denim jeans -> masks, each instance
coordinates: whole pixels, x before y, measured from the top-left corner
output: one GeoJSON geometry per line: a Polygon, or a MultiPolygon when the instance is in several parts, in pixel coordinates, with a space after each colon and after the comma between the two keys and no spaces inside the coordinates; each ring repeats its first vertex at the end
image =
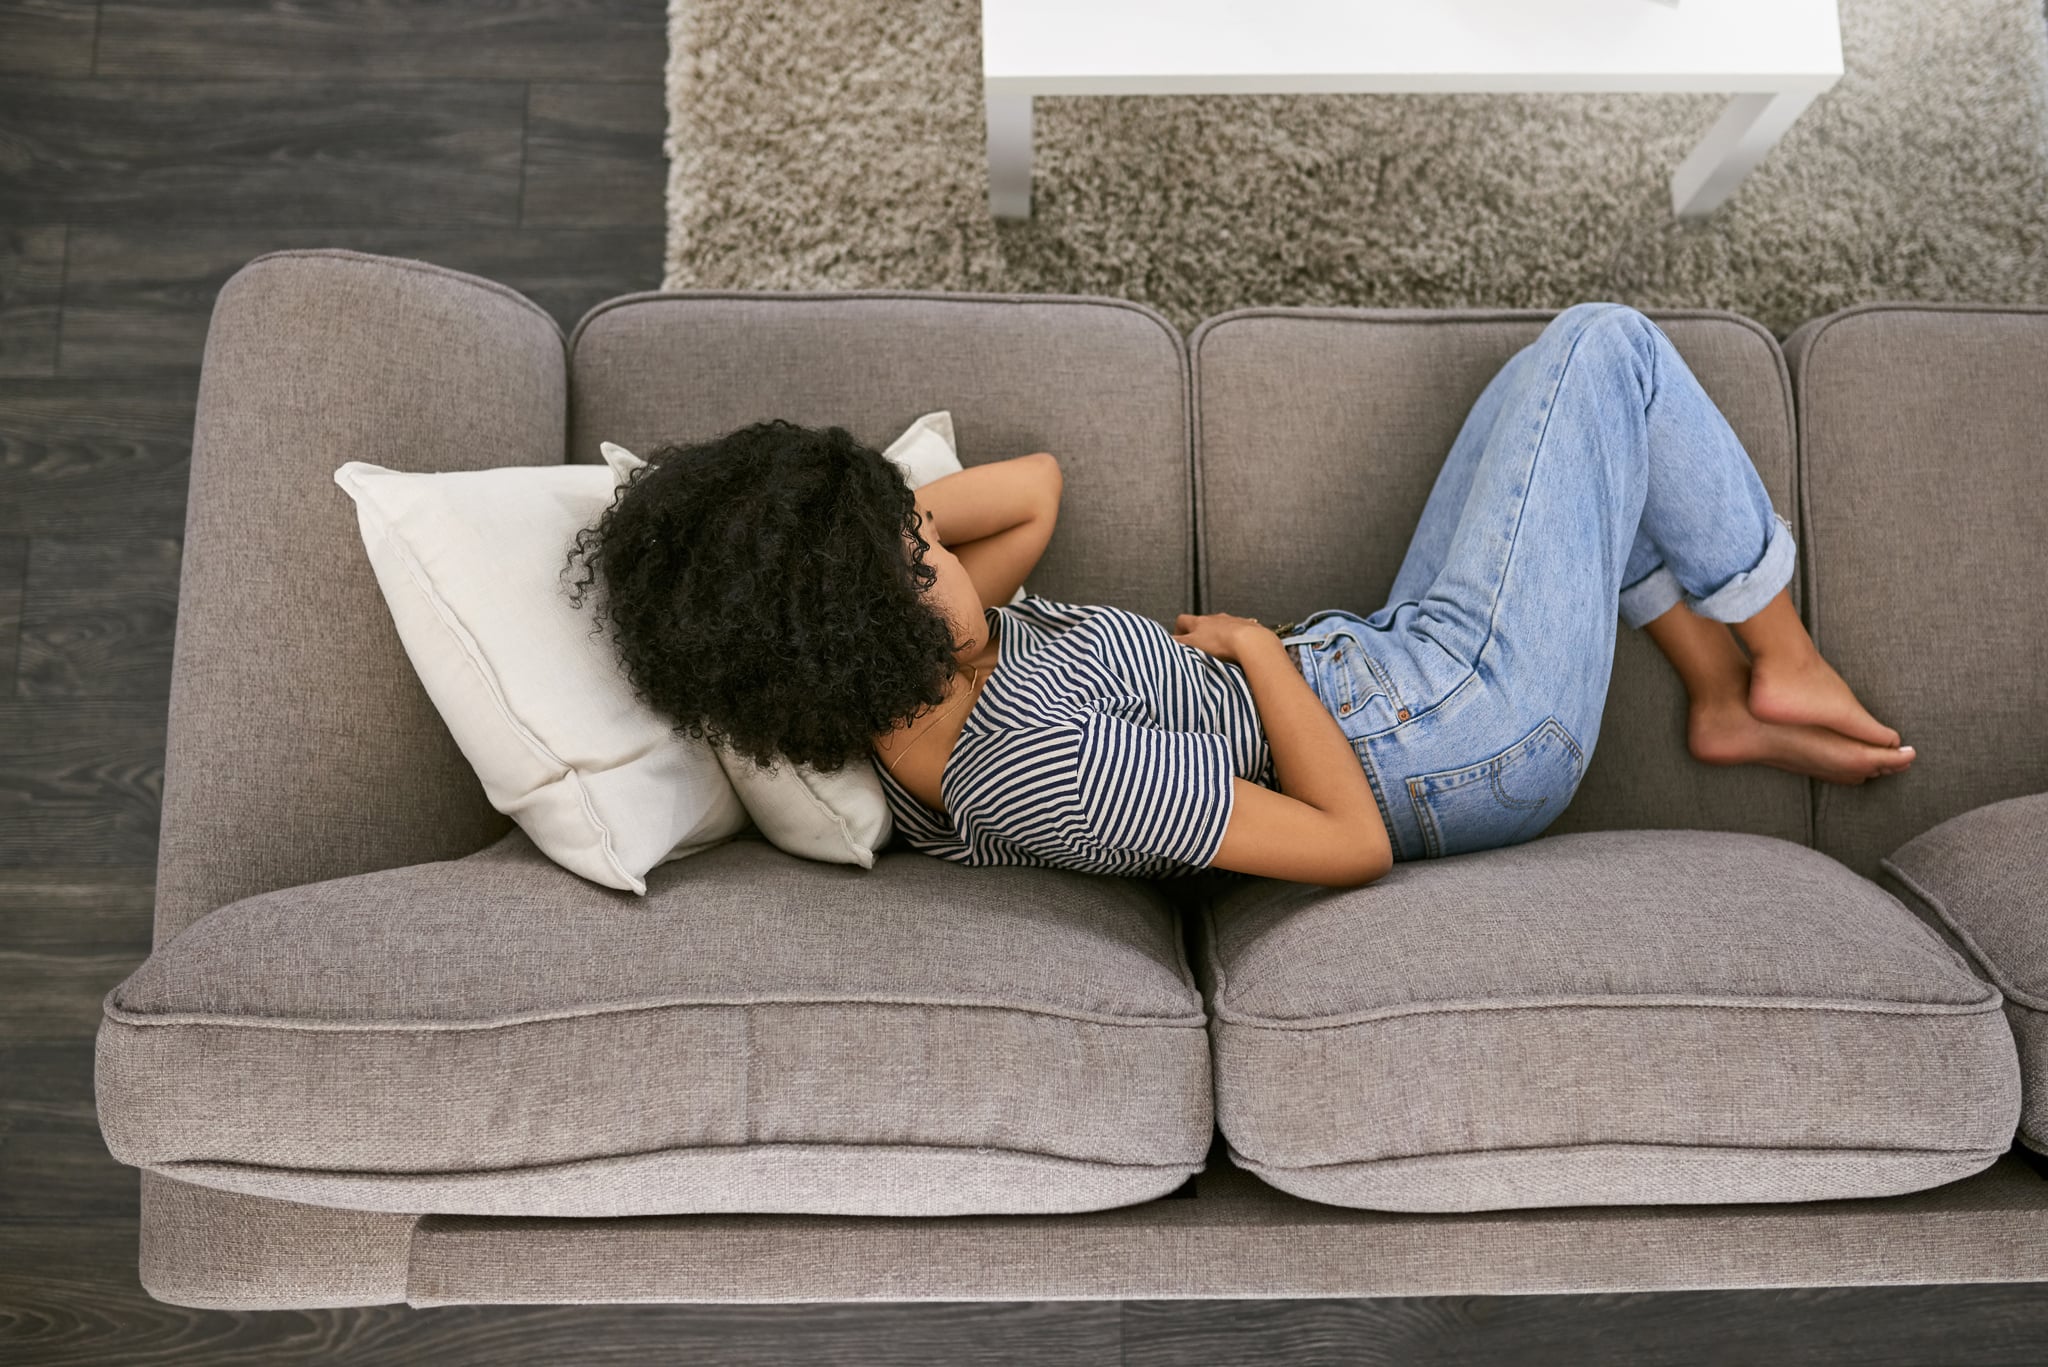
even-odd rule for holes
{"type": "Polygon", "coordinates": [[[1300,668],[1357,751],[1392,836],[1397,862],[1517,844],[1541,834],[1569,802],[1594,751],[1611,675],[1618,619],[1637,629],[1683,600],[1696,614],[1731,624],[1751,618],[1789,584],[1796,560],[1791,526],[1776,513],[1745,449],[1663,332],[1639,311],[1600,301],[1567,308],[1496,374],[1472,406],[1436,480],[1385,605],[1367,617],[1331,608],[1279,629],[1300,668]]]}

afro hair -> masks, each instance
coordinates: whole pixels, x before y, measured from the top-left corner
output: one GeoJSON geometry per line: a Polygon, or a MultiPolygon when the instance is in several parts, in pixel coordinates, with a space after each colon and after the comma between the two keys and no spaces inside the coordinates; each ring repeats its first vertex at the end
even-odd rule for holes
{"type": "Polygon", "coordinates": [[[782,759],[829,773],[871,754],[875,738],[926,708],[941,705],[958,666],[952,622],[925,593],[936,581],[912,490],[897,465],[837,425],[819,430],[778,419],[756,423],[703,443],[662,445],[620,485],[596,524],[579,530],[569,561],[584,558],[586,573],[570,597],[581,608],[585,589],[598,586],[597,631],[607,629],[635,695],[674,722],[674,730],[767,765],[782,759]]]}

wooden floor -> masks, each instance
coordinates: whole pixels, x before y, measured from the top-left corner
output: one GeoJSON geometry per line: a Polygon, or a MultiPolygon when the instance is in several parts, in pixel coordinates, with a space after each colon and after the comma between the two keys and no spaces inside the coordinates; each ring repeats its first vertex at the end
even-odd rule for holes
{"type": "Polygon", "coordinates": [[[0,0],[0,1078],[0,1363],[633,1362],[637,1361],[973,1363],[2038,1363],[2048,1360],[2048,1284],[1589,1296],[1325,1301],[376,1309],[256,1314],[190,1311],[153,1302],[136,1283],[137,1175],[106,1155],[94,1117],[91,1050],[102,996],[147,954],[191,426],[207,321],[219,285],[254,255],[289,246],[339,246],[426,259],[511,284],[569,326],[599,300],[660,285],[663,246],[664,0],[436,0],[408,5],[308,0],[0,0]]]}

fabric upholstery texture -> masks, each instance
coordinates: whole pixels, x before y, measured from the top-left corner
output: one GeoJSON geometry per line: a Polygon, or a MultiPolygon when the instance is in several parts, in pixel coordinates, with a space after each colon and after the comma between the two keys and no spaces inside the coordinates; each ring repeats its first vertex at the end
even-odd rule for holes
{"type": "Polygon", "coordinates": [[[221,1309],[310,1308],[383,1304],[404,1300],[416,1216],[326,1207],[242,1195],[177,1181],[146,1170],[140,1173],[140,1241],[138,1271],[141,1284],[156,1299],[178,1305],[221,1309]]]}
{"type": "Polygon", "coordinates": [[[1849,309],[1802,325],[1785,340],[1798,402],[1802,474],[1799,524],[1811,599],[1806,621],[1819,648],[1874,714],[1918,749],[1908,772],[1857,788],[1815,784],[1815,846],[1874,880],[1881,856],[1943,820],[1991,801],[2048,791],[2048,630],[2042,630],[2042,585],[2048,582],[2048,478],[2043,478],[2042,438],[2048,419],[2048,307],[1880,304],[1849,309]]]}
{"type": "Polygon", "coordinates": [[[2018,1064],[1996,991],[1894,899],[1818,852],[1770,837],[1718,831],[1598,831],[1546,836],[1523,845],[1404,865],[1365,889],[1333,890],[1258,879],[1215,900],[1197,965],[1213,1016],[1217,1117],[1235,1162],[1285,1190],[1317,1200],[1399,1211],[1455,1211],[1590,1203],[1792,1201],[1892,1194],[1957,1179],[1996,1161],[2009,1147],[2021,1100],[2018,1064]]]}
{"type": "Polygon", "coordinates": [[[560,463],[567,407],[563,334],[547,312],[506,286],[428,263],[339,249],[277,251],[254,258],[221,287],[210,321],[198,391],[169,704],[156,893],[157,944],[208,911],[245,896],[365,871],[461,856],[495,840],[514,824],[491,804],[408,661],[362,547],[353,503],[331,481],[334,468],[357,457],[409,472],[560,463]]]}
{"type": "Polygon", "coordinates": [[[1060,459],[1064,494],[1057,533],[1029,580],[1032,592],[1070,602],[1109,602],[1167,623],[1195,607],[1186,339],[1157,312],[1137,303],[1092,297],[855,290],[829,293],[688,290],[627,294],[598,305],[571,332],[569,461],[595,462],[603,439],[643,452],[664,441],[698,441],[773,414],[806,425],[841,425],[870,446],[885,447],[919,414],[949,408],[965,464],[1047,450],[1060,459]]]}
{"type": "Polygon", "coordinates": [[[1087,1209],[1160,1195],[1202,1166],[1213,1128],[1205,1020],[1172,911],[1148,885],[1057,870],[974,870],[910,852],[881,856],[872,870],[801,860],[749,838],[650,870],[647,897],[597,887],[553,864],[517,829],[476,855],[312,884],[231,903],[190,926],[108,995],[96,1079],[106,1141],[118,1159],[188,1181],[305,1202],[404,1211],[603,1215],[743,1209],[897,1214],[1087,1209]],[[810,1152],[823,1144],[879,1150],[871,1172],[851,1155],[810,1152]]]}
{"type": "MultiPolygon", "coordinates": [[[[1202,561],[1201,609],[1287,622],[1330,607],[1367,615],[1383,605],[1447,452],[1474,401],[1503,363],[1539,335],[1551,311],[1262,308],[1233,311],[1204,321],[1190,337],[1198,447],[1197,504],[1202,561]]],[[[1687,694],[1679,677],[1646,634],[1619,625],[1609,695],[1600,735],[1577,791],[1545,835],[1600,829],[1650,827],[1738,830],[1808,843],[1806,779],[1763,766],[1708,767],[1693,759],[1686,747],[1687,694]]],[[[1795,506],[1791,399],[1784,365],[1773,336],[1752,320],[1712,310],[1645,310],[1670,338],[1747,449],[1777,509],[1789,518],[1795,506]]]]}
{"type": "Polygon", "coordinates": [[[1591,1206],[1419,1216],[1336,1206],[1297,1198],[1219,1161],[1195,1179],[1192,1199],[1164,1199],[1115,1210],[1042,1218],[663,1217],[604,1221],[427,1216],[416,1231],[407,1299],[414,1304],[686,1301],[723,1302],[1316,1297],[1496,1295],[2039,1280],[2044,1182],[2025,1166],[2011,1162],[1947,1186],[1875,1200],[1682,1206],[1591,1206]]]}
{"type": "Polygon", "coordinates": [[[1909,903],[1917,901],[1960,938],[1980,970],[2001,991],[2022,1067],[2024,1102],[2017,1138],[2034,1150],[2048,1154],[2048,791],[1992,803],[1951,818],[1918,836],[1881,861],[1885,885],[1909,903]]]}
{"type": "Polygon", "coordinates": [[[1829,1203],[1580,1207],[1420,1218],[1302,1200],[1222,1163],[1212,1163],[1185,1196],[1078,1215],[904,1217],[687,1215],[601,1219],[390,1214],[327,1208],[218,1191],[142,1172],[142,1282],[154,1297],[179,1305],[253,1309],[390,1303],[740,1302],[1115,1298],[1491,1294],[2022,1280],[2038,1278],[2044,1183],[2025,1167],[2003,1164],[1963,1181],[1890,1198],[1829,1203]]]}
{"type": "MultiPolygon", "coordinates": [[[[1156,885],[1045,870],[971,870],[898,851],[866,870],[787,857],[753,833],[656,871],[648,899],[592,886],[548,863],[486,798],[405,660],[331,469],[348,458],[414,471],[560,462],[600,460],[599,443],[701,438],[774,413],[883,441],[917,415],[949,406],[965,452],[1059,454],[1068,497],[1035,591],[1147,612],[1228,611],[1280,621],[1320,606],[1376,606],[1466,404],[1548,313],[1246,313],[1186,340],[1146,307],[1084,296],[654,291],[600,303],[565,341],[544,311],[503,285],[425,262],[324,248],[258,256],[221,289],[201,380],[169,721],[154,957],[109,995],[97,1062],[102,1126],[115,1156],[142,1167],[142,1282],[163,1301],[234,1308],[482,1301],[915,1299],[1508,1293],[2039,1279],[2048,1187],[2001,1151],[2021,1113],[2012,1013],[1932,909],[1908,910],[1807,849],[1811,792],[1824,851],[1878,854],[1950,815],[2043,789],[2038,651],[2039,507],[2039,319],[2025,310],[1854,309],[1801,329],[1801,436],[1827,468],[1794,478],[1785,369],[1767,332],[1733,314],[1653,311],[1742,437],[1775,501],[1795,496],[1808,619],[1864,699],[1923,748],[1911,772],[1842,791],[1765,769],[1713,770],[1682,758],[1683,691],[1645,638],[1622,631],[1602,754],[1558,827],[1530,845],[1414,866],[1349,894],[1220,874],[1156,885]],[[1198,506],[1191,393],[1208,422],[1198,506]],[[1191,980],[1183,934],[1223,969],[1191,980]],[[1411,1216],[1416,1200],[1504,1207],[1411,1216]],[[1337,1162],[1292,1166],[1321,1142],[1337,1162]]],[[[1981,871],[1955,866],[1942,905],[1980,907],[1981,871]]],[[[2025,921],[1975,918],[2010,929],[1991,957],[2030,963],[2025,921]]]]}

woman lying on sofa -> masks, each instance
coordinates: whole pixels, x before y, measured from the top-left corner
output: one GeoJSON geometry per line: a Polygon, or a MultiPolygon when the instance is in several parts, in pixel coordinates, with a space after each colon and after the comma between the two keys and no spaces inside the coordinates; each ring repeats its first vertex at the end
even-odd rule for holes
{"type": "Polygon", "coordinates": [[[1820,656],[1790,600],[1795,544],[1735,435],[1659,327],[1631,307],[1592,302],[1565,310],[1499,370],[1472,406],[1438,476],[1385,606],[1365,617],[1337,607],[1280,626],[1226,613],[1180,614],[1171,630],[1126,609],[1016,595],[1054,533],[1063,483],[1049,452],[978,464],[912,490],[897,466],[844,431],[763,422],[707,443],[658,451],[599,525],[600,567],[628,675],[668,714],[766,764],[778,756],[834,773],[847,762],[871,762],[909,846],[968,864],[1042,864],[1127,876],[1177,876],[1210,867],[1331,886],[1368,884],[1399,862],[1509,845],[1540,835],[1572,798],[1598,737],[1619,620],[1647,631],[1686,683],[1689,751],[1706,764],[1760,763],[1846,785],[1904,769],[1913,757],[1820,656]]]}

